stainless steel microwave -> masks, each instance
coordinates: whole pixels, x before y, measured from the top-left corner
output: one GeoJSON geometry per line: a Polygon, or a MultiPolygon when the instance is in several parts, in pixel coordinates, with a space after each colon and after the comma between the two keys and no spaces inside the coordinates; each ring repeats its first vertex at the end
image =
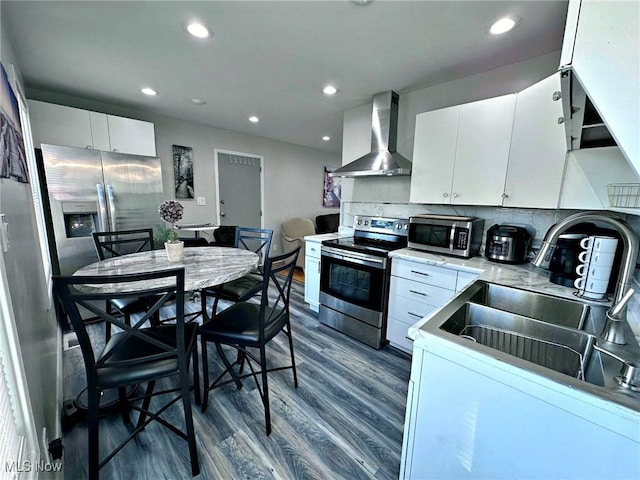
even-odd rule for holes
{"type": "Polygon", "coordinates": [[[460,257],[468,258],[478,254],[482,241],[484,220],[474,217],[424,214],[415,216],[409,218],[408,247],[429,252],[445,254],[460,257]]]}

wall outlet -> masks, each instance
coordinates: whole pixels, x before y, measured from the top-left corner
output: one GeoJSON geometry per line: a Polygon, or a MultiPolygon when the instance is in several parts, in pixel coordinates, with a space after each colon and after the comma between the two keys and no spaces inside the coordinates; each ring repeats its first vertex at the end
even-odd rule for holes
{"type": "Polygon", "coordinates": [[[196,201],[197,206],[205,206],[206,204],[206,197],[198,197],[197,196],[196,201]]]}

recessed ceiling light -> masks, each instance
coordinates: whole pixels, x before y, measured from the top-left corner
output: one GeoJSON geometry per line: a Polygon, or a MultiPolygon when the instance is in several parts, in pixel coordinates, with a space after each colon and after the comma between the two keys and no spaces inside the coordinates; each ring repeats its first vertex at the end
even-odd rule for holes
{"type": "Polygon", "coordinates": [[[259,118],[256,116],[250,116],[249,119],[249,121],[253,123],[257,123],[259,122],[259,118]]]}
{"type": "Polygon", "coordinates": [[[191,22],[187,27],[187,31],[193,36],[202,39],[211,38],[212,34],[210,30],[199,22],[191,22]]]}
{"type": "Polygon", "coordinates": [[[194,98],[193,100],[192,98],[192,103],[196,104],[197,105],[203,105],[207,103],[205,100],[198,98],[194,98]]]}
{"type": "Polygon", "coordinates": [[[520,17],[503,17],[492,24],[489,29],[489,33],[493,35],[500,35],[508,32],[514,29],[520,22],[520,17]]]}
{"type": "Polygon", "coordinates": [[[325,141],[329,141],[330,139],[330,137],[325,135],[325,136],[322,137],[322,140],[325,141]]]}
{"type": "Polygon", "coordinates": [[[337,91],[336,87],[335,87],[332,85],[328,85],[324,87],[323,92],[324,94],[329,95],[334,95],[337,91]]]}
{"type": "Polygon", "coordinates": [[[153,89],[149,87],[145,87],[140,90],[143,94],[150,96],[154,96],[158,95],[158,92],[153,89]]]}

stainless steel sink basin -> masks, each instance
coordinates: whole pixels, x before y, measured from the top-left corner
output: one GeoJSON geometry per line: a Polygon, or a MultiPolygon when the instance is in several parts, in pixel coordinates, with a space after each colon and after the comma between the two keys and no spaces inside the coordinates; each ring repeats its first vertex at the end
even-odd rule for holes
{"type": "Polygon", "coordinates": [[[554,324],[577,329],[582,329],[589,312],[589,306],[579,302],[527,291],[494,284],[486,283],[483,288],[478,291],[470,298],[471,302],[483,305],[554,324]]]}
{"type": "Polygon", "coordinates": [[[586,380],[586,372],[595,341],[595,336],[583,331],[552,324],[501,310],[470,302],[464,302],[439,328],[444,331],[462,337],[468,341],[492,349],[582,380],[586,380]]]}

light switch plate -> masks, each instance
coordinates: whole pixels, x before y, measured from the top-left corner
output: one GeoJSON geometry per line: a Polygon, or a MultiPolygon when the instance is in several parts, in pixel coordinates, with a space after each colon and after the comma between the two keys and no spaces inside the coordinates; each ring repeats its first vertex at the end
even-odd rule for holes
{"type": "Polygon", "coordinates": [[[206,197],[197,197],[196,202],[197,205],[200,206],[205,206],[206,204],[206,197]]]}

